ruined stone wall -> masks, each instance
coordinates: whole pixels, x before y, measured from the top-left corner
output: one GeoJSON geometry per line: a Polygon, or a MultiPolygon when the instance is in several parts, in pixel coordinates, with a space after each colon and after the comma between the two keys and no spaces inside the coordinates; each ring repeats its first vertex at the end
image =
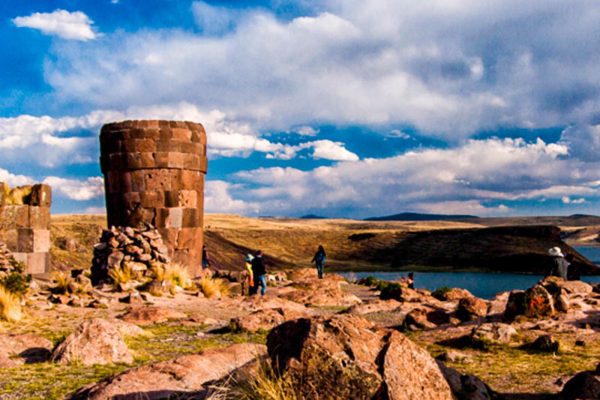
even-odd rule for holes
{"type": "Polygon", "coordinates": [[[206,135],[202,125],[190,122],[153,120],[149,121],[127,121],[104,125],[101,130],[100,140],[101,148],[101,168],[104,175],[108,226],[127,226],[136,227],[145,222],[157,227],[168,249],[170,258],[187,266],[193,274],[201,269],[201,252],[203,241],[204,176],[207,170],[206,145],[206,135]]]}
{"type": "Polygon", "coordinates": [[[10,190],[5,183],[0,182],[0,238],[12,253],[15,259],[25,264],[27,273],[35,274],[49,272],[50,268],[50,221],[51,189],[49,185],[40,184],[15,188],[10,190]]]}

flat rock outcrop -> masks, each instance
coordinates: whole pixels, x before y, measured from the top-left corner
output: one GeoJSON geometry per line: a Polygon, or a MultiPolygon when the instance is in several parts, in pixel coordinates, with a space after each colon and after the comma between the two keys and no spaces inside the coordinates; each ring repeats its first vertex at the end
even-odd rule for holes
{"type": "Polygon", "coordinates": [[[119,363],[129,363],[133,362],[133,356],[124,341],[123,336],[117,327],[110,321],[104,319],[96,318],[83,323],[60,344],[56,347],[52,353],[51,360],[60,363],[80,363],[84,365],[104,364],[119,363]]]}
{"type": "Polygon", "coordinates": [[[359,316],[348,314],[340,314],[329,319],[317,318],[293,320],[285,323],[272,330],[267,339],[268,353],[274,367],[280,373],[290,377],[296,393],[306,398],[368,398],[452,400],[453,396],[451,390],[435,360],[428,353],[397,331],[376,328],[374,324],[359,316]]]}
{"type": "Polygon", "coordinates": [[[150,400],[197,394],[205,390],[204,385],[209,382],[221,379],[241,367],[266,354],[266,347],[259,344],[244,343],[235,344],[225,348],[207,350],[199,354],[181,356],[172,360],[166,361],[131,369],[79,390],[71,399],[76,400],[103,400],[108,399],[131,400],[143,399],[150,400]]]}
{"type": "Polygon", "coordinates": [[[31,334],[0,334],[0,368],[9,368],[28,363],[39,362],[47,360],[50,356],[53,345],[51,341],[43,337],[31,334]]]}
{"type": "Polygon", "coordinates": [[[181,312],[167,308],[148,306],[143,306],[139,307],[131,307],[124,315],[120,317],[123,321],[139,325],[148,325],[165,322],[169,320],[187,319],[187,315],[181,312]]]}

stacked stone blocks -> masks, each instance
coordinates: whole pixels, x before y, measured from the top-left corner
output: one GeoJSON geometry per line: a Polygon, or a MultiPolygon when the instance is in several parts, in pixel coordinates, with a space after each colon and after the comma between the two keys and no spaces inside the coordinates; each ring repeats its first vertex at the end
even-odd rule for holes
{"type": "Polygon", "coordinates": [[[105,178],[105,185],[108,225],[137,227],[144,223],[150,224],[158,229],[169,250],[169,256],[175,261],[188,266],[191,272],[198,272],[201,267],[201,254],[203,235],[204,176],[207,170],[206,145],[206,135],[202,125],[190,122],[153,120],[149,121],[127,121],[104,125],[100,134],[101,149],[101,168],[105,178]]]}
{"type": "Polygon", "coordinates": [[[27,273],[35,274],[49,272],[50,268],[50,221],[51,189],[49,185],[40,184],[29,186],[24,186],[9,190],[5,183],[0,182],[0,238],[12,253],[15,259],[25,264],[27,273]]]}

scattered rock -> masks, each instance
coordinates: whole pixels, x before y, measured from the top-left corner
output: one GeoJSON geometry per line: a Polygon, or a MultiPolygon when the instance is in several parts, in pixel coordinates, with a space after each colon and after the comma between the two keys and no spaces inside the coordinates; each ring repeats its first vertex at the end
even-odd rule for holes
{"type": "Polygon", "coordinates": [[[455,350],[447,350],[435,358],[441,361],[446,362],[466,364],[470,363],[473,361],[470,355],[466,354],[466,353],[455,350]]]}
{"type": "Polygon", "coordinates": [[[392,311],[396,309],[400,306],[399,302],[395,300],[376,300],[372,302],[354,305],[344,312],[347,313],[361,315],[380,312],[387,312],[392,311]]]}
{"type": "Polygon", "coordinates": [[[465,297],[460,299],[456,312],[456,316],[463,321],[471,321],[486,316],[488,307],[486,302],[484,300],[474,297],[465,297]]]}
{"type": "Polygon", "coordinates": [[[411,331],[427,329],[433,329],[437,327],[437,325],[428,319],[428,310],[420,308],[415,308],[409,312],[406,316],[402,325],[404,329],[411,331]]]}
{"type": "Polygon", "coordinates": [[[166,308],[154,307],[153,306],[147,307],[139,307],[131,308],[122,316],[120,318],[125,321],[140,325],[146,325],[160,323],[170,320],[186,319],[188,315],[177,311],[166,308]]]}
{"type": "Polygon", "coordinates": [[[442,301],[458,301],[463,298],[470,297],[474,297],[468,290],[460,288],[451,288],[447,290],[437,290],[432,292],[432,296],[442,301]]]}
{"type": "Polygon", "coordinates": [[[267,338],[268,352],[274,367],[277,371],[290,377],[294,390],[304,398],[361,398],[452,399],[452,393],[439,368],[427,351],[423,350],[397,331],[378,329],[370,322],[358,316],[350,314],[339,314],[330,319],[314,318],[289,321],[273,329],[267,338]],[[312,385],[304,385],[309,380],[312,385]]]}
{"type": "Polygon", "coordinates": [[[145,399],[149,400],[169,398],[204,392],[205,384],[225,377],[235,370],[266,354],[266,347],[259,344],[244,343],[235,344],[223,349],[211,349],[199,354],[181,356],[172,360],[152,364],[128,370],[122,373],[81,389],[70,399],[74,400],[93,400],[116,399],[126,400],[145,399]]]}
{"type": "Polygon", "coordinates": [[[126,345],[121,334],[112,322],[98,318],[84,322],[60,344],[56,348],[52,353],[51,360],[60,363],[80,363],[84,365],[107,364],[120,362],[127,363],[133,362],[133,357],[126,345]]]}
{"type": "Polygon", "coordinates": [[[31,334],[20,334],[16,335],[10,334],[0,334],[0,368],[11,368],[22,364],[46,361],[50,356],[53,345],[49,340],[39,336],[31,334]]]}
{"type": "Polygon", "coordinates": [[[560,347],[560,343],[552,337],[552,335],[545,334],[540,336],[533,342],[526,346],[528,348],[535,351],[555,353],[559,351],[560,347]]]}
{"type": "Polygon", "coordinates": [[[454,395],[457,399],[466,400],[490,400],[496,398],[494,392],[482,381],[477,377],[473,375],[463,375],[454,369],[441,364],[440,363],[440,368],[454,395]]]}
{"type": "Polygon", "coordinates": [[[286,321],[303,317],[309,317],[315,313],[308,308],[298,304],[291,306],[282,304],[278,307],[269,307],[266,303],[267,307],[258,310],[248,315],[240,317],[234,318],[230,321],[230,326],[233,331],[242,331],[255,332],[261,330],[269,330],[286,321]]]}
{"type": "Polygon", "coordinates": [[[517,333],[516,329],[512,325],[501,323],[485,323],[474,328],[471,334],[472,341],[481,341],[490,343],[509,344],[517,333]]]}
{"type": "Polygon", "coordinates": [[[581,372],[572,377],[564,386],[561,392],[561,399],[566,400],[595,400],[600,399],[600,363],[594,371],[587,371],[581,372]]]}

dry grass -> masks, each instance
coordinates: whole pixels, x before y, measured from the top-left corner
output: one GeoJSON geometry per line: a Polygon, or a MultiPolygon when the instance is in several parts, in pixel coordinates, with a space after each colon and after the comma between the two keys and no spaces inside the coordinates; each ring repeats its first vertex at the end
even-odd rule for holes
{"type": "Polygon", "coordinates": [[[184,289],[188,289],[192,287],[193,283],[190,277],[187,267],[179,263],[169,263],[165,268],[165,278],[171,281],[175,285],[180,287],[184,289]]]}
{"type": "Polygon", "coordinates": [[[209,397],[210,400],[296,400],[304,398],[298,395],[289,379],[275,373],[270,365],[266,362],[261,362],[256,369],[249,372],[243,373],[239,377],[231,379],[218,387],[212,388],[213,392],[209,397]]]}
{"type": "Polygon", "coordinates": [[[122,284],[126,284],[132,281],[132,272],[130,267],[126,263],[120,267],[116,267],[109,270],[108,274],[111,279],[115,285],[122,284]]]}
{"type": "Polygon", "coordinates": [[[20,297],[10,292],[0,285],[0,316],[5,320],[15,322],[20,321],[22,317],[21,301],[20,297]]]}
{"type": "Polygon", "coordinates": [[[59,294],[65,294],[69,293],[73,280],[68,272],[57,271],[52,274],[52,279],[54,282],[54,286],[52,289],[53,292],[59,294]]]}
{"type": "Polygon", "coordinates": [[[229,287],[226,281],[217,278],[203,277],[197,284],[198,288],[204,295],[207,298],[219,297],[219,296],[223,297],[228,296],[230,292],[229,287]]]}

